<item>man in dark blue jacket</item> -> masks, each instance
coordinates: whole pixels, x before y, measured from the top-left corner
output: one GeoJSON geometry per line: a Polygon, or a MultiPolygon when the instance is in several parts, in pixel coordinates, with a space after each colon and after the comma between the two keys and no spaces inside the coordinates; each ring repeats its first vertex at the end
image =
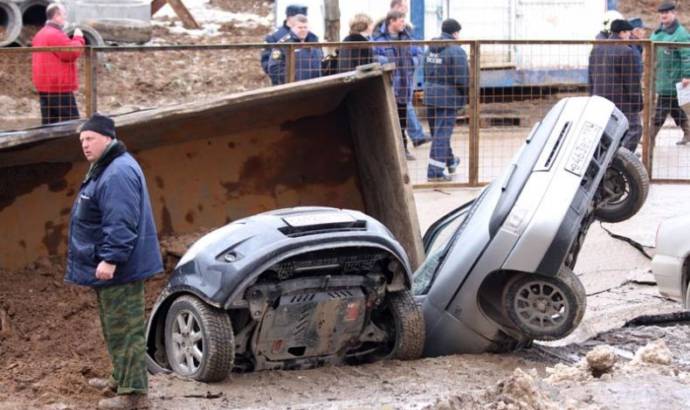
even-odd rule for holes
{"type": "MultiPolygon", "coordinates": [[[[640,113],[643,107],[641,84],[642,67],[640,54],[631,45],[623,44],[600,44],[595,46],[590,54],[589,65],[588,69],[591,87],[591,94],[601,96],[610,100],[621,110],[628,120],[629,128],[623,141],[622,145],[631,151],[635,151],[640,140],[642,132],[640,113]]],[[[611,40],[629,40],[633,27],[627,20],[614,20],[611,25],[611,40]]]]}
{"type": "MultiPolygon", "coordinates": [[[[443,45],[431,45],[425,55],[424,60],[424,102],[428,109],[428,116],[432,139],[427,175],[428,181],[448,181],[452,179],[450,174],[454,173],[460,161],[453,153],[450,142],[458,110],[466,106],[469,77],[467,56],[464,50],[457,44],[445,44],[443,45]],[[448,174],[444,172],[447,166],[448,174]]],[[[442,24],[442,35],[434,40],[458,40],[461,29],[461,25],[455,19],[447,19],[442,24]]]]}
{"type": "MultiPolygon", "coordinates": [[[[291,28],[294,24],[296,15],[302,15],[307,16],[307,6],[293,4],[286,7],[286,17],[281,26],[277,30],[272,33],[267,35],[264,40],[266,44],[272,44],[287,41],[291,28]]],[[[262,68],[265,73],[269,75],[268,64],[272,49],[271,47],[262,49],[260,59],[262,68]]],[[[308,41],[313,42],[318,42],[318,37],[312,33],[308,37],[308,41]]]]}
{"type": "MultiPolygon", "coordinates": [[[[415,159],[409,152],[407,145],[407,138],[405,132],[407,125],[407,108],[412,99],[414,83],[413,76],[415,68],[415,60],[422,53],[418,46],[403,45],[405,46],[384,45],[375,47],[374,52],[377,61],[382,64],[395,63],[395,69],[392,76],[393,86],[405,151],[408,159],[415,159]]],[[[410,41],[412,38],[406,27],[405,14],[394,10],[388,13],[384,22],[377,33],[374,33],[374,42],[410,41]]]]}
{"type": "Polygon", "coordinates": [[[162,262],[156,229],[144,175],[138,163],[127,151],[123,143],[117,139],[113,119],[95,113],[80,129],[80,138],[83,154],[91,164],[72,209],[68,239],[68,254],[65,282],[95,288],[101,325],[113,367],[110,379],[89,379],[89,385],[118,393],[115,397],[101,400],[98,408],[133,408],[144,404],[148,387],[145,351],[144,280],[163,270],[162,262]]]}
{"type": "MultiPolygon", "coordinates": [[[[321,77],[321,63],[323,59],[323,53],[320,47],[297,48],[294,53],[295,63],[295,80],[298,81],[321,77]]],[[[286,77],[287,71],[286,69],[287,63],[285,54],[288,48],[280,47],[275,47],[271,51],[268,63],[268,73],[271,79],[273,85],[283,84],[288,81],[286,77]]],[[[278,43],[297,43],[318,42],[318,38],[314,34],[309,31],[308,20],[306,16],[302,15],[297,15],[292,28],[285,38],[281,39],[278,43]]]]}

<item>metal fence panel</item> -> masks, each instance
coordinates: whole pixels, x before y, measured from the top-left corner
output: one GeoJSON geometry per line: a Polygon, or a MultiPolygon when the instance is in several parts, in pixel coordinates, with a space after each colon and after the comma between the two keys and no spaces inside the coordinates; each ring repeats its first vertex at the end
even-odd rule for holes
{"type": "MultiPolygon", "coordinates": [[[[75,62],[80,85],[75,94],[81,118],[96,110],[112,114],[151,107],[180,103],[328,75],[373,62],[395,64],[391,77],[401,120],[401,148],[409,151],[408,172],[416,186],[480,185],[489,182],[503,171],[533,126],[559,98],[597,93],[621,105],[631,119],[637,114],[642,135],[637,151],[651,171],[653,181],[690,182],[690,144],[681,146],[687,127],[683,109],[675,108],[675,94],[666,88],[684,75],[690,76],[690,44],[617,41],[519,41],[513,40],[447,41],[317,43],[243,44],[200,46],[89,48],[75,62]],[[494,64],[493,55],[511,56],[502,64],[494,64]],[[638,46],[637,54],[629,53],[638,46]]],[[[0,131],[41,125],[39,96],[32,81],[31,55],[36,49],[0,49],[0,99],[4,108],[0,131]]]]}

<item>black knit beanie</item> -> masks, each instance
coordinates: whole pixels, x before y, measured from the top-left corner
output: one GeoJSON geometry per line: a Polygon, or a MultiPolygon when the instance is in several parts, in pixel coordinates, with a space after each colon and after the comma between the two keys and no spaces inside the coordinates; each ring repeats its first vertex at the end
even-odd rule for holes
{"type": "Polygon", "coordinates": [[[114,121],[110,118],[106,116],[102,115],[98,113],[94,113],[85,123],[83,123],[79,129],[79,132],[88,131],[92,131],[100,134],[106,136],[113,138],[117,138],[116,135],[114,121]]]}
{"type": "Polygon", "coordinates": [[[448,19],[443,21],[442,26],[442,33],[453,34],[460,31],[461,31],[461,26],[459,22],[457,20],[453,19],[448,19]]]}

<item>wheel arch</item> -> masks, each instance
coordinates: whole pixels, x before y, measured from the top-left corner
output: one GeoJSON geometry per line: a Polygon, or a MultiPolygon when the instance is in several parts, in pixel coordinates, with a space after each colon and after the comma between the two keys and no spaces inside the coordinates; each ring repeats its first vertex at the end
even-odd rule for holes
{"type": "MultiPolygon", "coordinates": [[[[165,371],[170,370],[166,353],[165,342],[163,338],[166,316],[173,302],[183,296],[193,296],[214,307],[221,308],[218,304],[214,302],[205,295],[193,288],[186,287],[173,290],[168,290],[169,294],[163,299],[158,302],[154,308],[148,321],[146,343],[146,354],[156,365],[161,367],[165,371]]],[[[152,368],[151,363],[149,365],[151,373],[159,373],[161,369],[152,368]]]]}

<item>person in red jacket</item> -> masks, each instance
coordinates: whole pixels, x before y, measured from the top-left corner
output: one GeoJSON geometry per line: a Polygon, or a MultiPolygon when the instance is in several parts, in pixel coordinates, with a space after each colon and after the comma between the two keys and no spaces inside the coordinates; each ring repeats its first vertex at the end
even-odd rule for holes
{"type": "MultiPolygon", "coordinates": [[[[33,83],[39,95],[42,119],[42,125],[80,118],[74,93],[78,88],[77,66],[76,61],[82,53],[82,49],[70,51],[32,52],[32,73],[33,83]]],[[[33,37],[32,47],[72,47],[85,45],[85,41],[81,30],[76,29],[71,40],[62,30],[66,17],[66,11],[64,5],[53,3],[46,8],[46,25],[33,37]]]]}

